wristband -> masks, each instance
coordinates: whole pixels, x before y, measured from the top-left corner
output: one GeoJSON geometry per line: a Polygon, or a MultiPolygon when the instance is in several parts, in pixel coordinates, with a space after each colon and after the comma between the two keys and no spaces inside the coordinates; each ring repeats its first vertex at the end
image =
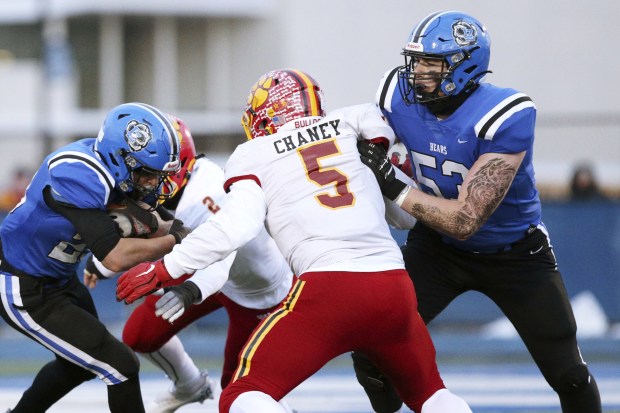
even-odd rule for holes
{"type": "Polygon", "coordinates": [[[94,275],[99,279],[108,279],[114,277],[117,273],[108,269],[98,260],[93,256],[91,256],[86,263],[85,270],[94,275]]]}
{"type": "Polygon", "coordinates": [[[399,207],[402,207],[402,205],[404,202],[408,194],[411,189],[411,186],[407,185],[401,192],[394,201],[399,207]]]}
{"type": "Polygon", "coordinates": [[[387,183],[383,188],[382,186],[381,190],[382,194],[388,198],[389,200],[394,201],[402,192],[408,185],[404,182],[396,178],[387,183]]]}

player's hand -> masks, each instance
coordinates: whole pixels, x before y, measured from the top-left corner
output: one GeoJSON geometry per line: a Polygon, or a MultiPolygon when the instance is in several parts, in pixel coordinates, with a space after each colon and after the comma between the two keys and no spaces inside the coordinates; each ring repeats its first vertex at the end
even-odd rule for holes
{"type": "Polygon", "coordinates": [[[178,219],[174,219],[171,225],[168,234],[174,235],[176,244],[180,243],[191,231],[191,228],[185,227],[183,221],[178,219]]]}
{"type": "Polygon", "coordinates": [[[155,315],[164,319],[172,323],[184,314],[185,310],[193,304],[201,299],[201,292],[195,283],[187,280],[186,282],[170,288],[167,291],[155,304],[155,315]]]}
{"type": "Polygon", "coordinates": [[[371,169],[374,174],[383,195],[393,201],[395,200],[407,185],[403,182],[396,178],[394,167],[389,158],[386,150],[380,145],[375,144],[362,138],[357,144],[361,159],[364,164],[371,169]]]}
{"type": "Polygon", "coordinates": [[[89,272],[85,269],[83,275],[83,283],[86,287],[90,289],[94,289],[96,286],[99,279],[96,275],[89,272]]]}
{"type": "Polygon", "coordinates": [[[155,233],[148,235],[147,238],[151,238],[160,237],[166,235],[173,235],[175,239],[176,244],[180,243],[191,231],[190,227],[185,227],[182,220],[177,219],[166,221],[161,221],[158,229],[155,233]]]}
{"type": "Polygon", "coordinates": [[[88,258],[85,265],[83,273],[83,282],[86,287],[93,290],[96,286],[99,279],[104,279],[106,278],[99,270],[94,263],[93,257],[92,253],[88,258]]]}
{"type": "Polygon", "coordinates": [[[165,267],[163,259],[156,262],[147,262],[139,264],[128,270],[119,277],[117,284],[116,295],[117,301],[124,301],[127,305],[144,296],[149,294],[165,286],[165,284],[173,279],[165,267]]]}

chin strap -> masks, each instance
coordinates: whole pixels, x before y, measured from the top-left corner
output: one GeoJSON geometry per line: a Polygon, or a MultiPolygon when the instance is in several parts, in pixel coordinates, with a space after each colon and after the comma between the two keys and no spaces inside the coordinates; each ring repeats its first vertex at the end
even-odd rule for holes
{"type": "Polygon", "coordinates": [[[445,116],[450,115],[456,111],[463,103],[477,88],[479,84],[476,84],[472,87],[464,90],[457,95],[444,97],[434,100],[429,101],[423,104],[436,116],[445,116]]]}

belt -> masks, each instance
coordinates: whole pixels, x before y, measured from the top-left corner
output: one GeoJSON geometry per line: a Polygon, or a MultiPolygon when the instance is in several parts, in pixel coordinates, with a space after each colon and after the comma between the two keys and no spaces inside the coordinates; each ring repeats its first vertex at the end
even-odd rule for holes
{"type": "Polygon", "coordinates": [[[448,242],[446,244],[457,250],[470,253],[477,254],[495,254],[510,251],[522,243],[531,235],[537,230],[537,226],[530,224],[523,237],[516,241],[512,243],[500,246],[494,246],[487,249],[475,250],[470,250],[461,248],[455,245],[448,242]]]}
{"type": "Polygon", "coordinates": [[[465,249],[450,243],[445,243],[450,247],[462,252],[470,253],[475,254],[493,254],[505,252],[512,250],[514,246],[515,243],[497,247],[494,247],[490,249],[479,250],[475,250],[465,249]]]}

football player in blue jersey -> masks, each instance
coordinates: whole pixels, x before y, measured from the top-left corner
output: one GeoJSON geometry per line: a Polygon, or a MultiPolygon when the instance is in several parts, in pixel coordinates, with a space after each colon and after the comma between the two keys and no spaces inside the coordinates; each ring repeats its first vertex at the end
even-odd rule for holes
{"type": "MultiPolygon", "coordinates": [[[[364,143],[359,148],[363,160],[374,172],[383,193],[418,220],[402,249],[408,271],[416,288],[419,312],[426,323],[431,322],[456,297],[469,290],[479,291],[492,299],[513,324],[548,383],[557,393],[564,413],[601,413],[600,395],[596,383],[580,353],[576,338],[576,322],[541,215],[541,207],[532,164],[536,107],[528,96],[514,89],[498,87],[481,81],[489,71],[490,39],[486,28],[473,17],[457,11],[441,11],[427,16],[412,31],[403,50],[405,64],[386,73],[377,92],[377,102],[385,117],[408,152],[419,191],[394,178],[394,170],[382,147],[364,143]]],[[[392,413],[399,410],[402,403],[387,380],[365,356],[354,352],[353,357],[358,379],[365,389],[377,413],[392,413]]]]}
{"type": "Polygon", "coordinates": [[[179,139],[170,119],[156,108],[140,103],[127,103],[116,107],[108,113],[97,137],[78,140],[48,155],[28,186],[25,196],[4,220],[0,229],[0,315],[10,326],[55,353],[55,359],[44,366],[13,409],[12,413],[42,413],[79,384],[97,376],[107,384],[109,408],[112,413],[144,413],[139,380],[139,362],[133,351],[110,333],[99,319],[92,299],[87,289],[77,278],[76,270],[82,257],[89,250],[110,269],[121,271],[143,261],[153,260],[171,250],[188,232],[179,220],[165,220],[149,208],[144,209],[136,200],[156,207],[167,177],[179,169],[179,139]],[[131,223],[124,227],[130,237],[122,238],[118,222],[107,211],[110,206],[122,204],[132,213],[125,216],[131,223]]]}

